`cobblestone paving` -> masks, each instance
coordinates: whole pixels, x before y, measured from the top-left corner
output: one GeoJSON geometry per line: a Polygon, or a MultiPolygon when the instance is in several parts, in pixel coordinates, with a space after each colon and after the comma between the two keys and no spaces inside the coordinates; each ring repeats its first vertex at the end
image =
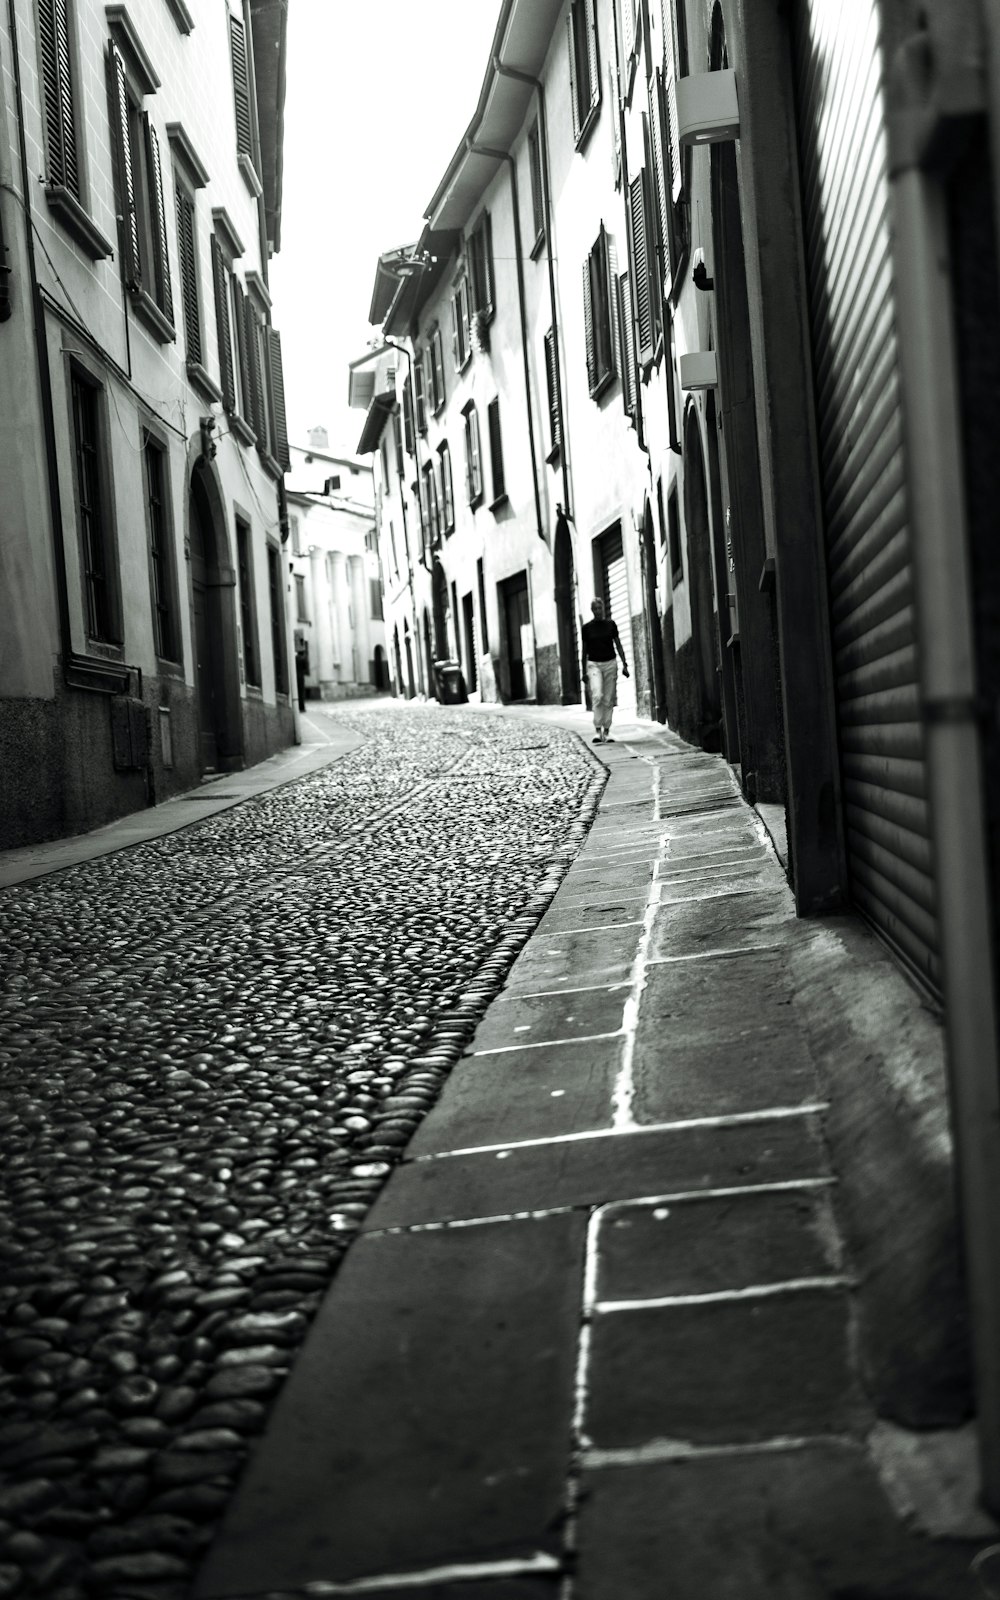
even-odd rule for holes
{"type": "Polygon", "coordinates": [[[0,1213],[0,1598],[179,1600],[341,1254],[575,854],[604,782],[588,751],[572,734],[500,717],[429,708],[336,713],[368,742],[329,768],[180,833],[0,893],[0,1131],[4,1152],[0,1213]]]}

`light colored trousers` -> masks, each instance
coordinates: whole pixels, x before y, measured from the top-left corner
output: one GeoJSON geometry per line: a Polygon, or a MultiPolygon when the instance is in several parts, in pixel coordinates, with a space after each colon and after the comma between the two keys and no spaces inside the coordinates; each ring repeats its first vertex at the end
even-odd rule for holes
{"type": "Polygon", "coordinates": [[[618,668],[617,658],[606,662],[598,662],[588,661],[587,666],[587,678],[591,696],[595,729],[608,731],[611,725],[613,710],[616,703],[616,691],[618,668]]]}

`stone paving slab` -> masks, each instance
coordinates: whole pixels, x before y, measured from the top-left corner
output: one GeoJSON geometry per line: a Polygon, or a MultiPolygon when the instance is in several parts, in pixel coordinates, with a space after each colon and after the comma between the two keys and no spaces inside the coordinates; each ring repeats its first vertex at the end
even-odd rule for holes
{"type": "Polygon", "coordinates": [[[474,1035],[470,1051],[477,1054],[497,1049],[506,1050],[519,1046],[552,1043],[617,1031],[622,1027],[624,1009],[630,990],[626,984],[613,987],[591,987],[530,995],[503,993],[497,998],[474,1035]]]}
{"type": "Polygon", "coordinates": [[[606,1201],[820,1175],[827,1171],[820,1128],[815,1118],[806,1116],[716,1127],[695,1126],[579,1138],[563,1142],[509,1146],[499,1153],[488,1152],[403,1163],[393,1174],[362,1226],[369,1230],[501,1215],[553,1207],[597,1205],[606,1201]]]}
{"type": "Polygon", "coordinates": [[[710,1018],[705,1018],[705,1037],[664,1034],[642,1027],[636,1042],[633,1060],[634,1089],[633,1116],[641,1124],[665,1122],[684,1116],[720,1116],[814,1103],[821,1098],[813,1060],[804,1035],[793,1014],[782,1016],[780,1030],[741,1027],[734,1037],[720,1039],[713,1031],[710,1018]]]}
{"type": "Polygon", "coordinates": [[[976,1600],[976,1586],[968,1570],[977,1545],[966,1541],[931,1541],[908,1529],[894,1516],[871,1464],[861,1446],[839,1441],[814,1443],[805,1448],[759,1454],[585,1470],[582,1482],[578,1530],[578,1575],[573,1600],[769,1600],[976,1600]]]}
{"type": "Polygon", "coordinates": [[[637,1032],[639,1041],[657,1038],[661,1047],[679,1049],[681,1042],[712,1043],[730,1053],[737,1049],[740,1033],[749,1027],[756,1034],[770,1026],[778,1034],[794,1023],[791,1016],[792,984],[783,950],[753,949],[735,959],[724,956],[649,965],[637,1032]]]}
{"type": "Polygon", "coordinates": [[[702,878],[701,880],[679,879],[662,883],[660,895],[661,903],[684,903],[737,892],[757,891],[774,886],[778,881],[775,876],[776,868],[773,862],[765,860],[757,867],[747,867],[739,871],[702,878]]]}
{"type": "Polygon", "coordinates": [[[555,901],[538,924],[538,935],[543,938],[550,933],[581,930],[593,927],[604,928],[643,920],[647,896],[644,890],[615,894],[606,892],[595,899],[580,903],[575,898],[568,902],[555,901]]]}
{"type": "MultiPolygon", "coordinates": [[[[403,1588],[395,1586],[369,1591],[373,1600],[558,1600],[562,1580],[557,1573],[550,1578],[542,1577],[484,1579],[480,1581],[432,1582],[409,1583],[403,1588]]],[[[297,1596],[288,1596],[288,1600],[301,1600],[297,1596]]]]}
{"type": "Polygon", "coordinates": [[[615,928],[613,938],[603,929],[591,929],[576,933],[553,933],[547,937],[536,934],[511,968],[506,988],[540,990],[561,985],[576,987],[589,982],[611,983],[628,979],[643,930],[642,920],[636,920],[615,928]]]}
{"type": "Polygon", "coordinates": [[[803,1289],[756,1299],[648,1307],[596,1315],[592,1329],[588,1407],[583,1428],[598,1448],[636,1447],[657,1439],[680,1440],[701,1446],[742,1444],[774,1438],[848,1433],[861,1427],[869,1415],[851,1370],[849,1297],[843,1289],[803,1289]]]}
{"type": "Polygon", "coordinates": [[[635,862],[604,865],[583,865],[572,867],[568,873],[559,892],[564,898],[589,896],[594,887],[622,891],[649,887],[653,872],[653,859],[642,859],[635,862]]]}
{"type": "Polygon", "coordinates": [[[727,949],[748,949],[777,942],[801,932],[801,925],[796,922],[792,897],[785,886],[776,886],[756,892],[723,895],[682,904],[672,903],[659,912],[651,936],[649,951],[651,959],[727,949]]]}
{"type": "Polygon", "coordinates": [[[574,1042],[479,1057],[465,1057],[453,1070],[431,1117],[424,1120],[407,1147],[407,1155],[413,1157],[517,1138],[546,1138],[609,1127],[613,1115],[612,1097],[624,1047],[624,1038],[574,1042]]]}
{"type": "Polygon", "coordinates": [[[224,1525],[223,1535],[200,1572],[195,1600],[412,1571],[437,1564],[530,1556],[561,1547],[566,1445],[572,1413],[585,1217],[563,1214],[467,1229],[361,1238],[344,1259],[335,1294],[327,1298],[317,1316],[224,1525]]]}
{"type": "Polygon", "coordinates": [[[842,1269],[828,1189],[817,1189],[696,1198],[668,1204],[626,1204],[608,1207],[602,1216],[598,1238],[597,1299],[604,1301],[647,1299],[671,1295],[702,1294],[836,1273],[842,1269]]]}

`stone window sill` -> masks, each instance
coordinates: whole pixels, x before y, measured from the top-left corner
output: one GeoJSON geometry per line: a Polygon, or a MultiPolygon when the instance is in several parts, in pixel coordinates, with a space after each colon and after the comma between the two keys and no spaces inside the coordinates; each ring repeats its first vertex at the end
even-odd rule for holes
{"type": "Polygon", "coordinates": [[[176,337],[174,326],[154,300],[144,288],[134,288],[129,290],[130,301],[136,316],[161,344],[172,343],[176,337]]]}
{"type": "Polygon", "coordinates": [[[263,187],[252,160],[249,155],[241,151],[238,155],[238,166],[246,187],[254,198],[260,198],[263,193],[263,187]]]}
{"type": "Polygon", "coordinates": [[[96,226],[78,199],[66,187],[59,185],[50,185],[45,188],[46,199],[50,209],[65,229],[94,261],[113,256],[113,247],[96,226]]]}
{"type": "Polygon", "coordinates": [[[186,366],[189,381],[200,394],[211,403],[219,403],[223,400],[221,391],[200,362],[188,360],[186,366]]]}

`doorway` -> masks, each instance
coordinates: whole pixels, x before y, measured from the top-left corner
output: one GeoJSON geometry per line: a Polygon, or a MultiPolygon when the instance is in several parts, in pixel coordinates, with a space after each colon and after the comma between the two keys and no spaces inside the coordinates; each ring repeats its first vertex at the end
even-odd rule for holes
{"type": "Polygon", "coordinates": [[[522,571],[498,585],[504,622],[508,684],[508,698],[513,701],[530,698],[534,693],[534,645],[526,571],[522,571]]]}
{"type": "Polygon", "coordinates": [[[381,644],[375,646],[373,662],[374,674],[374,687],[379,692],[387,692],[391,687],[389,666],[385,650],[381,644]]]}
{"type": "Polygon", "coordinates": [[[641,548],[645,611],[652,682],[652,712],[655,720],[665,724],[667,720],[666,687],[662,624],[657,599],[657,561],[651,505],[646,499],[641,536],[641,548]]]}
{"type": "Polygon", "coordinates": [[[478,654],[475,633],[475,625],[473,596],[471,591],[462,598],[462,611],[467,669],[467,686],[470,692],[478,690],[478,668],[477,658],[478,654]]]}
{"type": "Polygon", "coordinates": [[[619,669],[617,684],[616,704],[632,716],[636,715],[635,668],[626,562],[620,523],[616,523],[601,536],[594,545],[595,574],[595,594],[604,600],[605,616],[616,623],[630,674],[626,679],[619,669]]]}
{"type": "MultiPolygon", "coordinates": [[[[684,425],[683,453],[684,469],[684,515],[688,544],[688,569],[691,586],[692,625],[699,697],[699,742],[706,751],[721,750],[722,702],[720,688],[720,646],[714,594],[711,535],[706,474],[700,427],[696,407],[689,405],[684,425]]],[[[725,592],[720,601],[720,613],[726,605],[725,592]]]]}
{"type": "Polygon", "coordinates": [[[566,518],[561,514],[556,521],[554,553],[554,594],[557,617],[557,628],[561,683],[561,700],[564,705],[579,704],[581,696],[580,648],[577,623],[575,572],[571,536],[566,518]]]}
{"type": "Polygon", "coordinates": [[[225,535],[220,526],[221,511],[213,505],[213,485],[207,478],[206,470],[200,463],[192,473],[189,497],[189,536],[194,670],[200,770],[204,773],[233,769],[241,764],[242,747],[233,604],[235,574],[226,557],[225,535]]]}
{"type": "Polygon", "coordinates": [[[447,580],[442,564],[438,559],[434,561],[432,576],[433,626],[434,654],[433,659],[444,661],[450,658],[447,630],[448,597],[447,580]]]}

